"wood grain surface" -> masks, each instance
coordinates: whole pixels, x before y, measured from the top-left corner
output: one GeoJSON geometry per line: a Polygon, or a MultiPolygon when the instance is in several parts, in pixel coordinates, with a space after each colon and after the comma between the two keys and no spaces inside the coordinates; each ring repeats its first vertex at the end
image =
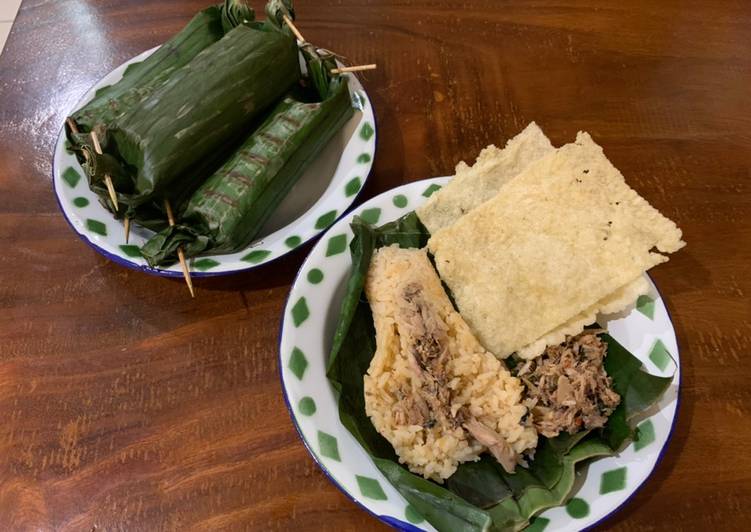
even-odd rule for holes
{"type": "MultiPolygon", "coordinates": [[[[198,298],[191,301],[181,281],[152,277],[116,266],[84,245],[66,224],[57,207],[51,184],[52,146],[66,114],[93,83],[117,65],[177,32],[209,0],[24,0],[0,63],[0,530],[373,530],[386,528],[349,501],[317,469],[294,430],[281,395],[277,365],[277,330],[288,287],[310,246],[256,272],[197,282],[198,298]]],[[[579,129],[589,131],[635,189],[682,227],[688,246],[652,273],[675,321],[684,375],[678,423],[669,450],[650,481],[626,507],[602,526],[614,530],[742,530],[751,520],[750,386],[751,288],[751,3],[744,1],[643,0],[535,1],[299,0],[298,25],[309,40],[347,56],[353,63],[378,63],[379,69],[363,77],[377,113],[380,143],[363,199],[405,182],[450,173],[457,161],[473,159],[484,145],[504,142],[530,121],[537,120],[556,145],[571,141],[579,129]]]]}

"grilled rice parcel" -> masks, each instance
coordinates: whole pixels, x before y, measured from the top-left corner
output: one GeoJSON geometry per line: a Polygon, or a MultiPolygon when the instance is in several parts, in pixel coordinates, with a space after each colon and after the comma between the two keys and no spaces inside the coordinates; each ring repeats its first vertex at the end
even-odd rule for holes
{"type": "Polygon", "coordinates": [[[304,173],[354,113],[347,76],[336,71],[336,55],[308,43],[299,43],[288,23],[296,18],[291,0],[267,0],[265,21],[255,21],[256,12],[241,0],[225,0],[198,13],[186,27],[146,59],[128,67],[120,81],[97,92],[95,98],[76,110],[66,121],[67,140],[85,172],[90,189],[99,196],[100,203],[116,217],[156,232],[141,249],[141,254],[152,267],[167,267],[182,257],[236,252],[248,246],[304,173]]]}
{"type": "Polygon", "coordinates": [[[529,465],[540,439],[603,428],[622,400],[605,368],[608,346],[597,329],[584,329],[602,314],[621,311],[650,289],[643,273],[683,246],[680,229],[633,191],[587,133],[579,133],[575,142],[556,149],[534,122],[502,149],[491,146],[483,150],[473,167],[460,162],[455,178],[415,212],[430,234],[427,248],[403,249],[396,244],[375,250],[369,265],[364,291],[372,312],[377,347],[364,378],[365,410],[375,428],[393,447],[400,460],[409,470],[439,483],[452,476],[460,464],[479,460],[487,452],[509,473],[529,465]]]}

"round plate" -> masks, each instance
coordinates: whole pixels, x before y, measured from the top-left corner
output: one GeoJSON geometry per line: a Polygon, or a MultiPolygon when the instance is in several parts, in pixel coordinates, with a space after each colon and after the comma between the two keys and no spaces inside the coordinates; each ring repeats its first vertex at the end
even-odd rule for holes
{"type": "MultiPolygon", "coordinates": [[[[349,78],[349,86],[355,113],[348,123],[336,134],[316,160],[312,163],[263,228],[258,239],[245,249],[237,253],[222,255],[206,255],[192,259],[190,265],[194,277],[223,275],[251,269],[278,258],[319,234],[334,222],[355,200],[370,173],[376,145],[375,120],[372,106],[367,94],[355,76],[346,73],[349,78]]],[[[111,260],[125,266],[152,274],[173,277],[183,276],[178,263],[168,268],[151,268],[141,256],[139,248],[154,233],[138,226],[132,227],[129,243],[125,243],[123,222],[114,218],[99,202],[97,197],[88,187],[83,172],[74,156],[65,149],[65,134],[61,129],[55,148],[53,166],[53,184],[58,203],[66,219],[75,232],[89,245],[111,260]]],[[[88,91],[75,108],[79,108],[93,98],[97,89],[118,82],[129,64],[142,61],[158,48],[154,48],[141,54],[113,70],[88,91]]]]}
{"type": "MultiPolygon", "coordinates": [[[[325,366],[351,265],[348,245],[352,237],[349,224],[355,214],[378,226],[412,211],[451,178],[443,177],[410,183],[379,195],[357,208],[340,220],[319,240],[302,266],[289,295],[282,320],[280,342],[280,371],[285,399],[293,421],[309,452],[330,479],[347,495],[366,510],[392,526],[406,530],[434,530],[400,495],[373,464],[366,453],[339,420],[336,396],[325,375],[325,366]]],[[[673,383],[659,402],[640,423],[641,438],[638,445],[632,443],[617,456],[599,459],[590,464],[585,478],[567,506],[552,508],[542,513],[535,521],[536,530],[574,531],[594,525],[623,505],[647,479],[657,464],[668,442],[676,415],[680,377],[678,350],[674,329],[661,297],[650,280],[651,292],[621,314],[601,317],[600,323],[607,326],[611,335],[641,360],[648,372],[665,376],[674,375],[673,383]]]]}

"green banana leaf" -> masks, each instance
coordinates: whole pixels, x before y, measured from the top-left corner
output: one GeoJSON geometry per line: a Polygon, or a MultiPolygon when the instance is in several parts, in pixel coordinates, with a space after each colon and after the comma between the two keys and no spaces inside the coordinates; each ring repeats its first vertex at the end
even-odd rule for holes
{"type": "Polygon", "coordinates": [[[329,69],[334,66],[333,57],[322,57],[310,52],[304,57],[315,58],[315,64],[308,63],[308,72],[317,71],[318,82],[308,89],[296,88],[276,105],[269,116],[222,166],[200,186],[190,198],[180,216],[179,223],[156,234],[142,247],[142,253],[151,266],[160,266],[173,263],[177,258],[177,248],[182,247],[186,256],[191,257],[203,253],[230,253],[246,247],[252,240],[310,163],[321,151],[333,136],[353,114],[346,76],[329,76],[329,69]]]}
{"type": "Polygon", "coordinates": [[[307,69],[307,75],[306,79],[311,81],[314,88],[321,100],[327,99],[332,88],[330,81],[332,77],[329,70],[336,67],[336,58],[334,54],[326,50],[320,49],[316,49],[311,43],[304,43],[300,49],[305,61],[307,69]]]}
{"type": "MultiPolygon", "coordinates": [[[[120,81],[97,91],[94,98],[71,115],[77,125],[80,132],[86,134],[97,124],[109,125],[123,110],[135,104],[145,96],[152,93],[154,89],[164,83],[171,73],[190,62],[198,53],[217,41],[228,31],[237,25],[240,15],[237,11],[239,6],[238,2],[226,2],[221,6],[212,6],[196,14],[190,22],[178,33],[166,42],[156,51],[143,61],[129,65],[120,81]],[[226,30],[224,24],[225,19],[227,24],[226,30]]],[[[252,9],[245,8],[244,18],[250,21],[255,17],[252,9]]],[[[67,133],[74,140],[78,139],[68,128],[67,133]]],[[[73,147],[78,146],[78,142],[73,142],[73,147]]]]}
{"type": "Polygon", "coordinates": [[[174,199],[187,188],[206,177],[196,170],[223,151],[234,138],[248,128],[253,120],[290,88],[300,77],[297,47],[288,32],[281,30],[270,30],[269,26],[257,28],[242,25],[233,29],[219,41],[202,52],[187,65],[174,73],[165,84],[135,107],[125,112],[107,132],[109,152],[133,178],[134,194],[126,204],[138,205],[154,197],[174,199]]]}
{"type": "Polygon", "coordinates": [[[126,69],[121,80],[114,84],[98,89],[93,98],[70,116],[76,126],[77,134],[72,131],[70,125],[66,120],[65,130],[70,148],[82,166],[90,187],[98,196],[102,204],[108,209],[112,208],[107,190],[101,178],[105,174],[111,177],[116,190],[132,192],[132,182],[111,155],[97,156],[92,145],[91,132],[96,131],[99,138],[103,138],[105,132],[124,111],[136,105],[165,83],[171,74],[191,61],[199,52],[218,41],[228,31],[243,21],[253,21],[254,11],[238,0],[226,0],[223,5],[212,6],[196,14],[184,28],[143,61],[129,65],[126,69]]]}
{"type": "Polygon", "coordinates": [[[605,366],[623,400],[602,430],[584,431],[573,435],[563,434],[553,439],[541,438],[533,460],[527,469],[519,467],[509,475],[489,455],[476,462],[462,464],[443,486],[413,474],[400,464],[390,444],[376,431],[365,412],[363,378],[377,347],[371,311],[363,295],[363,286],[373,251],[379,247],[395,243],[404,248],[424,246],[430,236],[413,212],[382,227],[372,227],[356,216],[351,224],[354,234],[350,247],[352,265],[327,366],[327,378],[339,394],[339,415],[342,423],[370,455],[375,465],[401,494],[437,529],[443,531],[520,530],[527,526],[534,517],[545,509],[563,504],[570,498],[578,466],[598,457],[613,455],[636,435],[629,422],[638,414],[655,404],[670,384],[671,378],[652,376],[642,370],[640,362],[608,334],[601,335],[609,346],[605,366]]]}
{"type": "MultiPolygon", "coordinates": [[[[247,5],[246,0],[226,0],[222,6],[221,19],[222,27],[224,35],[232,29],[242,24],[249,24],[254,21],[255,15],[253,9],[247,5]]],[[[289,9],[291,10],[291,5],[289,9]]]]}
{"type": "MultiPolygon", "coordinates": [[[[78,132],[74,133],[66,120],[65,129],[70,146],[89,177],[100,175],[97,167],[90,168],[88,163],[94,159],[83,155],[84,148],[88,147],[88,155],[93,154],[90,132],[96,129],[99,136],[126,110],[136,105],[165,83],[176,70],[187,64],[200,52],[221,39],[225,34],[238,25],[251,23],[255,16],[253,10],[241,0],[226,0],[223,4],[210,7],[196,14],[184,28],[143,61],[131,64],[126,69],[121,80],[116,83],[96,90],[94,98],[70,115],[78,132]]],[[[106,194],[106,188],[99,182],[100,193],[106,194]]]]}
{"type": "MultiPolygon", "coordinates": [[[[185,199],[222,161],[238,141],[269,107],[301,78],[297,47],[289,29],[279,25],[275,17],[260,23],[252,22],[253,12],[236,2],[226,2],[212,26],[216,32],[240,22],[219,39],[196,54],[188,63],[165,74],[150,78],[149,90],[143,90],[144,96],[121,109],[111,123],[98,123],[94,125],[102,146],[103,154],[94,153],[89,138],[83,134],[72,136],[72,144],[79,146],[94,191],[105,193],[103,168],[116,164],[113,177],[119,205],[116,214],[124,214],[140,222],[138,208],[142,206],[159,209],[163,199],[169,199],[175,206],[185,199]],[[101,159],[108,159],[107,164],[100,164],[101,159]]],[[[285,9],[286,3],[272,0],[269,4],[285,9]]],[[[114,207],[105,201],[104,205],[114,212],[114,207]]]]}

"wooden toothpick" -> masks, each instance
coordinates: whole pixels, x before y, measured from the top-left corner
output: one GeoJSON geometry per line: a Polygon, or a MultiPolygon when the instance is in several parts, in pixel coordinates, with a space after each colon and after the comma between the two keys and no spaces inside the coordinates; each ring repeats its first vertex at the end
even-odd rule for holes
{"type": "MultiPolygon", "coordinates": [[[[189,290],[192,298],[195,298],[195,294],[189,269],[188,270],[187,262],[181,245],[176,249],[182,270],[183,275],[189,290]]],[[[164,202],[164,206],[167,214],[169,226],[174,227],[175,223],[173,212],[169,200],[165,199],[164,202]]]]}
{"type": "MultiPolygon", "coordinates": [[[[361,65],[345,67],[335,68],[330,70],[330,74],[340,74],[348,72],[355,72],[373,70],[377,68],[377,64],[369,64],[365,65],[361,65]]],[[[283,17],[284,22],[291,30],[295,36],[300,42],[304,43],[306,42],[303,36],[288,15],[284,14],[283,17]]]]}
{"type": "Polygon", "coordinates": [[[125,241],[127,245],[129,242],[129,238],[131,219],[126,216],[124,219],[125,241]]]}
{"type": "MultiPolygon", "coordinates": [[[[110,197],[114,204],[116,212],[118,209],[118,204],[112,182],[110,176],[106,175],[105,180],[110,197]]],[[[65,120],[68,126],[74,134],[78,134],[79,131],[75,122],[70,117],[65,120]]],[[[125,241],[127,245],[129,240],[130,224],[130,219],[126,217],[124,221],[125,225],[125,241]]],[[[101,149],[96,134],[92,132],[92,139],[95,144],[95,148],[99,147],[98,153],[101,153],[101,149]]],[[[89,161],[89,155],[87,151],[82,151],[83,155],[87,162],[89,161]]]]}
{"type": "Polygon", "coordinates": [[[283,19],[284,21],[291,30],[297,39],[302,42],[306,42],[300,31],[298,29],[294,24],[288,15],[284,14],[283,19]]]}
{"type": "Polygon", "coordinates": [[[367,65],[362,65],[343,67],[335,68],[330,70],[330,74],[340,74],[348,72],[353,72],[373,70],[377,68],[377,64],[365,64],[367,65]]]}
{"type": "MultiPolygon", "coordinates": [[[[66,120],[66,122],[68,126],[74,134],[79,134],[79,131],[75,122],[72,118],[68,117],[66,120]]],[[[87,151],[82,151],[84,158],[88,164],[89,159],[89,155],[87,151]]]]}
{"type": "MultiPolygon", "coordinates": [[[[104,178],[107,189],[111,200],[114,206],[115,213],[119,208],[116,193],[111,178],[108,174],[105,174],[104,178]]],[[[102,151],[97,134],[93,129],[90,134],[91,136],[95,151],[98,155],[102,155],[102,151]]]]}

